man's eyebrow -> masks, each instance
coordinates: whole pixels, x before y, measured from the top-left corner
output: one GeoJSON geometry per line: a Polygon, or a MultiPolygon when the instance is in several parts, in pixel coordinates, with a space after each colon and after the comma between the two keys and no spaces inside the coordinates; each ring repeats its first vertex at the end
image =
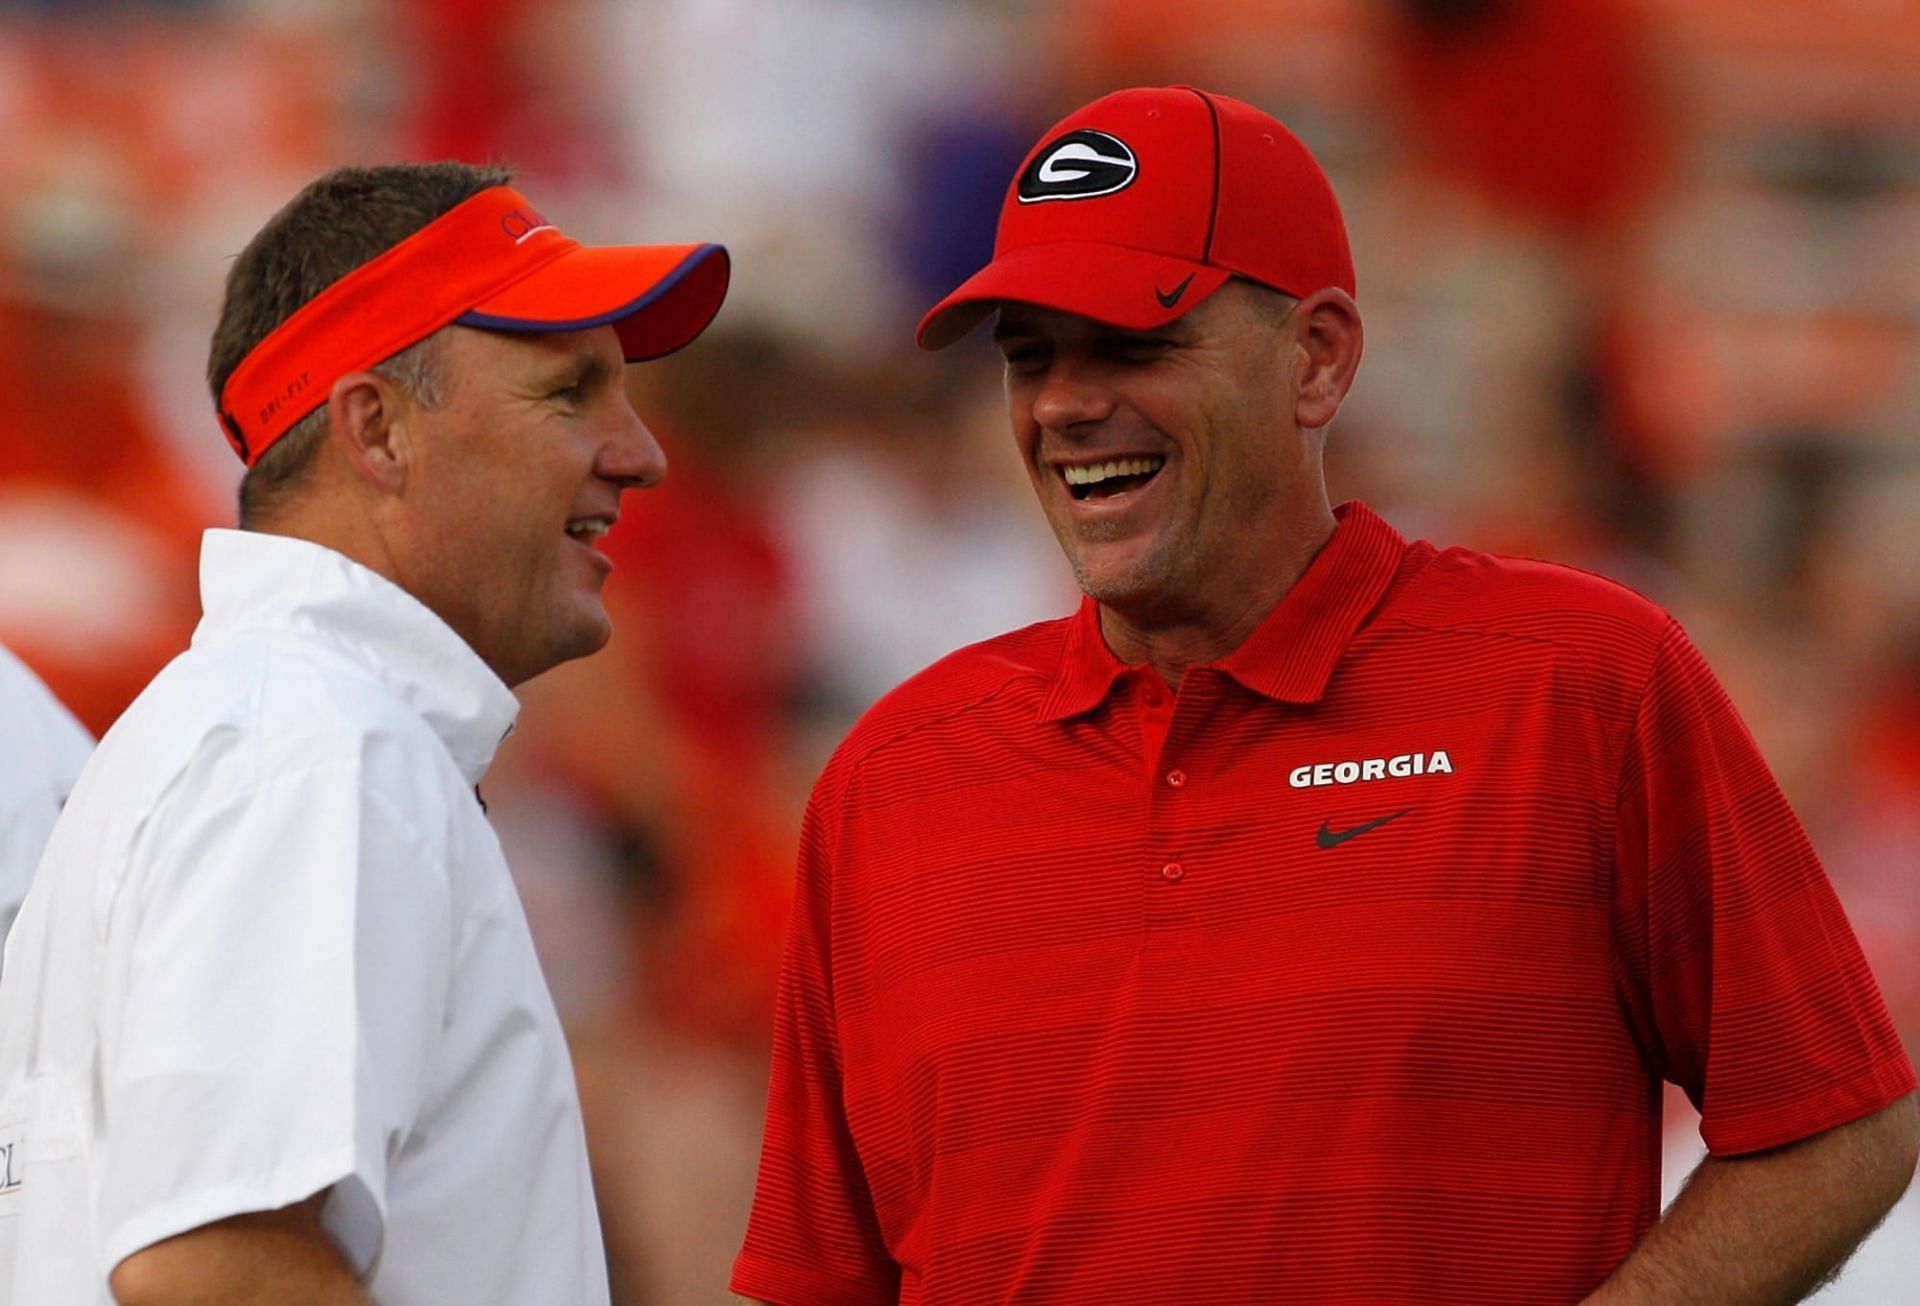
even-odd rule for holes
{"type": "Polygon", "coordinates": [[[548,374],[545,384],[551,389],[566,389],[582,385],[594,385],[603,381],[610,375],[612,370],[603,357],[595,354],[574,357],[548,374]]]}

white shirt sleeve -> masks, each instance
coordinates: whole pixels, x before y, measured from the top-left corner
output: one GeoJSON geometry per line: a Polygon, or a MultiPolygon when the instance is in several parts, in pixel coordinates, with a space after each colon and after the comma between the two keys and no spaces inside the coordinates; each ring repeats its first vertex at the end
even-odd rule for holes
{"type": "Polygon", "coordinates": [[[0,940],[8,933],[55,820],[94,744],[91,735],[21,661],[0,647],[0,940]]]}
{"type": "Polygon", "coordinates": [[[360,765],[340,760],[260,781],[227,796],[203,791],[193,809],[164,822],[148,854],[132,869],[109,915],[102,1036],[107,1148],[97,1217],[108,1264],[166,1237],[236,1214],[278,1208],[333,1188],[324,1219],[358,1273],[369,1276],[378,1259],[385,1216],[387,1170],[419,1110],[444,1012],[454,944],[445,853],[368,784],[360,765]]]}

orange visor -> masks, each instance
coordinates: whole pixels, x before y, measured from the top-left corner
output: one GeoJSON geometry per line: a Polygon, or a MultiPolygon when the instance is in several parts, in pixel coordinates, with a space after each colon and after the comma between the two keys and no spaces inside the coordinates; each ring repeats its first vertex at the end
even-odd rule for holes
{"type": "Polygon", "coordinates": [[[665,355],[691,342],[710,323],[724,300],[729,280],[729,255],[719,244],[588,247],[564,235],[515,190],[504,186],[485,189],[324,290],[269,334],[234,370],[222,390],[219,417],[230,443],[249,468],[289,428],[326,402],[333,383],[341,376],[375,365],[449,324],[512,332],[558,332],[614,325],[629,363],[665,355]]]}

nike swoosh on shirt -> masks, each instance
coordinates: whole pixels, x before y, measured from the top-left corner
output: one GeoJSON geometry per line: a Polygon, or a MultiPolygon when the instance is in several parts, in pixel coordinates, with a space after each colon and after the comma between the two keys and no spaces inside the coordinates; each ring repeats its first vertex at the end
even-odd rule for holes
{"type": "Polygon", "coordinates": [[[1316,842],[1321,849],[1331,849],[1349,840],[1378,828],[1408,813],[1412,809],[1404,809],[1338,832],[1330,828],[1330,821],[1324,821],[1316,836],[1316,842]]]}

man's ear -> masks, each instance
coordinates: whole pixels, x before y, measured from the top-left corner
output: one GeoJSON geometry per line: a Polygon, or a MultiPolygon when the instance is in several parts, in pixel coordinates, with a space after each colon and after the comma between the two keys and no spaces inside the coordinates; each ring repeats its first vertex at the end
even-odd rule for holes
{"type": "Polygon", "coordinates": [[[327,402],[330,436],[355,472],[369,484],[385,493],[397,493],[404,488],[412,456],[412,398],[390,380],[368,370],[347,373],[334,381],[327,402]]]}
{"type": "Polygon", "coordinates": [[[1334,417],[1351,388],[1363,352],[1364,330],[1357,305],[1345,291],[1329,286],[1301,300],[1293,310],[1298,345],[1305,353],[1305,363],[1296,387],[1296,419],[1303,429],[1317,429],[1326,426],[1334,417]]]}

